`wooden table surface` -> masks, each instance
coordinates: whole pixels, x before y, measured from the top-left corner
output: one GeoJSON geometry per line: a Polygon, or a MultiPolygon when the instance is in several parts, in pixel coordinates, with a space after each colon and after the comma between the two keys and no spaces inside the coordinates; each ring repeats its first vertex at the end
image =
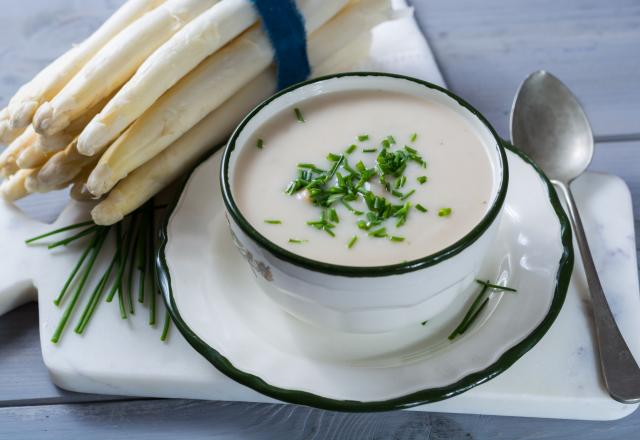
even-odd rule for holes
{"type": "MultiPolygon", "coordinates": [[[[508,113],[516,88],[529,72],[543,68],[556,74],[572,88],[586,108],[596,134],[597,148],[592,169],[622,176],[633,194],[636,235],[640,229],[640,1],[636,0],[455,0],[413,0],[418,19],[431,44],[449,87],[483,111],[502,135],[507,136],[508,113]]],[[[377,414],[342,414],[295,406],[174,400],[125,399],[65,392],[52,385],[41,359],[37,325],[37,305],[30,304],[0,318],[0,439],[70,438],[229,439],[390,439],[631,439],[640,436],[640,412],[616,422],[591,422],[427,413],[400,412],[377,414]]],[[[4,0],[0,14],[0,106],[4,106],[17,87],[32,76],[67,45],[82,38],[98,25],[123,0],[4,0]]],[[[29,206],[39,217],[51,219],[60,205],[60,200],[38,199],[29,206]]]]}

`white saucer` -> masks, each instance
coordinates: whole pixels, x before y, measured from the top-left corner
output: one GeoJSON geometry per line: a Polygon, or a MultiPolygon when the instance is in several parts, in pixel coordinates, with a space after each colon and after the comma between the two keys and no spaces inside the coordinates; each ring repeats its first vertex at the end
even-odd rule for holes
{"type": "Polygon", "coordinates": [[[364,411],[398,409],[449,398],[484,382],[503,372],[539,341],[556,318],[563,304],[573,265],[571,234],[567,219],[549,182],[526,158],[512,149],[508,154],[511,178],[498,238],[481,271],[481,277],[517,288],[517,293],[492,292],[488,305],[469,331],[452,342],[446,337],[459,322],[477,288],[461,296],[467,303],[455,304],[448,316],[440,316],[424,325],[419,322],[400,332],[374,335],[363,335],[333,332],[306,324],[285,313],[260,290],[250,269],[233,245],[224,214],[218,181],[220,153],[215,154],[197,167],[188,180],[163,229],[163,239],[158,259],[159,275],[165,298],[177,326],[190,344],[224,374],[245,385],[269,396],[285,401],[336,410],[364,411]]]}

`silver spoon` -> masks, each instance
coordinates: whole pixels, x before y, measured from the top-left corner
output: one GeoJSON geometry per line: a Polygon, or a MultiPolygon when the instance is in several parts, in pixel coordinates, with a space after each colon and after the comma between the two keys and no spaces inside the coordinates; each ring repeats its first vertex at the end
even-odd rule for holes
{"type": "Polygon", "coordinates": [[[530,75],[521,85],[514,102],[511,114],[511,134],[512,142],[530,156],[542,169],[565,197],[574,232],[582,258],[591,297],[601,368],[609,394],[618,401],[625,403],[635,403],[640,401],[640,370],[622,336],[616,324],[607,302],[595,267],[577,208],[569,184],[584,172],[590,164],[594,150],[593,136],[587,117],[574,95],[559,79],[544,71],[539,71],[530,75]]]}

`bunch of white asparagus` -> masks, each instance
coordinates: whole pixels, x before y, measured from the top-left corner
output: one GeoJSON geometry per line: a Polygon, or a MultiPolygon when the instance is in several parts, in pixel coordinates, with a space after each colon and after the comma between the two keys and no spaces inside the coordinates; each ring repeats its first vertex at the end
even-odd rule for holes
{"type": "MultiPolygon", "coordinates": [[[[0,110],[0,141],[9,145],[0,156],[0,175],[5,178],[0,189],[5,199],[13,201],[36,192],[46,192],[72,186],[71,196],[81,200],[92,198],[101,200],[92,210],[92,220],[101,225],[114,224],[139,207],[191,167],[210,148],[224,141],[234,126],[249,110],[275,91],[276,79],[273,50],[250,0],[129,0],[89,38],[57,59],[17,92],[6,109],[0,110]]],[[[368,55],[371,29],[391,17],[390,0],[296,0],[308,33],[308,55],[314,76],[353,69],[368,55]]]]}

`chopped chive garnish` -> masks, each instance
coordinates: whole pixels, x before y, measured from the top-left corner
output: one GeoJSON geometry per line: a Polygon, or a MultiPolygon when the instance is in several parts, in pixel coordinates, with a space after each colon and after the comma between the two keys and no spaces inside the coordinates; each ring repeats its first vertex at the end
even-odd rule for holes
{"type": "Polygon", "coordinates": [[[290,238],[288,241],[289,243],[296,244],[300,244],[308,242],[308,240],[303,240],[290,238]]]}
{"type": "Polygon", "coordinates": [[[417,150],[411,147],[405,145],[404,148],[405,150],[411,154],[417,154],[417,150]]]}
{"type": "Polygon", "coordinates": [[[317,221],[307,221],[307,225],[311,226],[319,230],[323,230],[329,235],[335,238],[335,233],[331,230],[336,226],[327,220],[327,213],[323,210],[321,220],[317,221]]]}
{"type": "Polygon", "coordinates": [[[452,209],[450,208],[441,208],[438,212],[438,216],[441,217],[447,217],[451,215],[452,211],[452,209]]]}
{"type": "Polygon", "coordinates": [[[264,143],[263,139],[259,138],[256,142],[256,146],[258,149],[262,149],[264,144],[264,143]]]}
{"type": "Polygon", "coordinates": [[[428,179],[427,176],[419,176],[417,179],[417,181],[421,184],[422,184],[426,183],[428,179]]]}
{"type": "Polygon", "coordinates": [[[400,199],[404,201],[405,200],[415,193],[416,191],[417,190],[413,189],[412,190],[402,196],[400,199]]]}
{"type": "Polygon", "coordinates": [[[351,212],[355,215],[359,216],[364,214],[364,212],[354,209],[348,202],[343,199],[341,199],[341,203],[351,212]]]}
{"type": "Polygon", "coordinates": [[[356,243],[358,239],[358,236],[353,236],[348,243],[347,246],[349,249],[353,248],[353,247],[356,243]]]}
{"type": "Polygon", "coordinates": [[[305,120],[301,110],[300,109],[296,107],[294,110],[296,117],[299,122],[303,122],[304,124],[305,120]]]}
{"type": "Polygon", "coordinates": [[[264,221],[264,222],[268,224],[277,225],[282,224],[282,220],[268,219],[264,221]]]}
{"type": "Polygon", "coordinates": [[[351,175],[353,176],[357,176],[358,175],[357,171],[356,171],[345,161],[342,165],[345,170],[351,175]]]}
{"type": "Polygon", "coordinates": [[[422,326],[426,325],[426,324],[430,321],[426,320],[422,322],[421,323],[422,326]]]}
{"type": "Polygon", "coordinates": [[[517,289],[512,288],[504,286],[502,286],[494,284],[480,280],[477,279],[476,282],[481,285],[491,289],[504,291],[513,292],[517,292],[517,289]]]}
{"type": "Polygon", "coordinates": [[[415,205],[415,206],[417,210],[423,213],[425,213],[429,210],[419,203],[415,205]]]}
{"type": "MultiPolygon", "coordinates": [[[[350,154],[357,151],[357,145],[350,145],[343,154],[330,153],[325,157],[330,164],[329,168],[324,170],[311,163],[298,163],[298,175],[288,185],[285,192],[291,196],[304,189],[311,203],[322,211],[320,220],[310,221],[306,224],[335,237],[334,228],[340,220],[335,209],[335,203],[341,203],[354,215],[365,216],[355,220],[357,227],[375,238],[387,238],[393,241],[403,241],[404,237],[390,236],[383,225],[387,220],[394,219],[397,229],[406,223],[412,204],[406,201],[415,193],[416,189],[401,190],[407,186],[408,178],[405,174],[407,167],[414,163],[426,168],[426,162],[415,149],[409,146],[392,147],[397,142],[391,134],[381,140],[382,148],[362,148],[364,153],[377,153],[374,164],[368,164],[362,160],[349,164],[350,154]],[[370,189],[369,185],[374,177],[387,192],[401,200],[403,203],[394,203],[382,195],[378,195],[370,189]],[[361,201],[367,208],[360,210],[354,209],[349,203],[361,201]]],[[[370,140],[369,135],[357,135],[359,141],[370,140]]],[[[420,212],[426,212],[426,208],[421,206],[420,212]]],[[[427,176],[423,176],[418,182],[425,180],[427,176]]]]}
{"type": "Polygon", "coordinates": [[[369,233],[368,235],[372,237],[379,238],[383,238],[387,236],[387,234],[386,227],[382,227],[369,233]]]}
{"type": "Polygon", "coordinates": [[[417,133],[413,133],[410,138],[411,143],[416,141],[418,136],[417,133]]]}
{"type": "Polygon", "coordinates": [[[399,188],[397,189],[404,187],[407,181],[407,179],[405,175],[402,175],[401,177],[396,180],[396,188],[399,188]]]}

